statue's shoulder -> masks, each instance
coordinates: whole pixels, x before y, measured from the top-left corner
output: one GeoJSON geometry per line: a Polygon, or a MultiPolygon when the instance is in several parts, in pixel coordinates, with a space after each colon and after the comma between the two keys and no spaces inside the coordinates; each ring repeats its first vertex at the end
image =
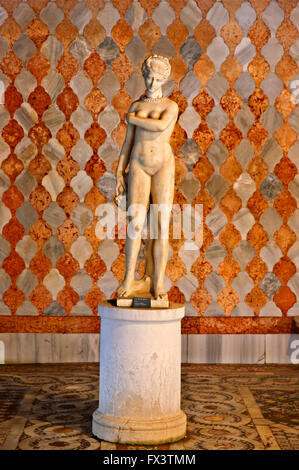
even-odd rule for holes
{"type": "Polygon", "coordinates": [[[177,103],[173,100],[172,100],[169,98],[167,98],[167,102],[170,108],[173,109],[174,112],[178,112],[179,108],[177,103]]]}

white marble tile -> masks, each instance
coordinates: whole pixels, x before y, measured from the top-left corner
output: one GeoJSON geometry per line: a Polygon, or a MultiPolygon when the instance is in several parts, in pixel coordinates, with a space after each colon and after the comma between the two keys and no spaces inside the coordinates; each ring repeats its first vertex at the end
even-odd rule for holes
{"type": "Polygon", "coordinates": [[[253,363],[264,363],[264,335],[229,334],[221,335],[207,334],[209,335],[188,335],[188,363],[242,363],[246,364],[253,363]]]}
{"type": "Polygon", "coordinates": [[[266,334],[265,337],[265,347],[266,351],[265,362],[268,363],[288,363],[299,364],[299,334],[266,334]]]}

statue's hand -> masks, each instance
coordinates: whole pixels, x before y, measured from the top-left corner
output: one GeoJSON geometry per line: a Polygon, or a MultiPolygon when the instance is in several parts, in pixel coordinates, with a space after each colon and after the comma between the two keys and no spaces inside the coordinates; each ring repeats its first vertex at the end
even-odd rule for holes
{"type": "Polygon", "coordinates": [[[126,184],[124,178],[124,177],[122,174],[117,176],[116,191],[116,196],[123,195],[126,193],[126,184]]]}
{"type": "Polygon", "coordinates": [[[130,120],[131,122],[131,117],[134,117],[135,116],[135,112],[129,112],[128,114],[127,112],[126,119],[127,123],[131,123],[130,120]]]}

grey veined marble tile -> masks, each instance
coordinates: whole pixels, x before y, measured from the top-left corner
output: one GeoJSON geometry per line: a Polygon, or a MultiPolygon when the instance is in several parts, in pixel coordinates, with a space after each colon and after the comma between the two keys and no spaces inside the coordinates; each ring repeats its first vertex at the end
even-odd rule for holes
{"type": "Polygon", "coordinates": [[[22,127],[26,134],[27,134],[32,127],[38,122],[38,116],[35,110],[31,107],[29,103],[22,103],[22,104],[17,110],[15,113],[15,118],[19,123],[22,127]]]}
{"type": "Polygon", "coordinates": [[[218,295],[225,286],[225,282],[222,276],[221,276],[217,273],[214,270],[205,280],[204,285],[207,290],[211,295],[214,301],[215,299],[216,301],[218,295]]]}
{"type": "Polygon", "coordinates": [[[179,85],[182,92],[184,96],[188,101],[191,105],[191,103],[195,96],[197,96],[201,89],[201,84],[199,80],[194,73],[193,70],[189,70],[181,80],[179,85]]]}
{"type": "Polygon", "coordinates": [[[130,6],[126,11],[125,14],[125,18],[127,22],[131,27],[134,33],[137,33],[142,24],[146,21],[146,17],[147,17],[146,11],[142,7],[139,2],[132,2],[130,6]]]}
{"type": "Polygon", "coordinates": [[[51,236],[45,243],[42,248],[43,251],[45,255],[49,258],[51,262],[54,268],[57,262],[65,252],[65,248],[62,242],[55,236],[51,236]]]}
{"type": "Polygon", "coordinates": [[[201,153],[200,149],[193,139],[187,139],[182,146],[179,151],[180,159],[181,157],[186,164],[188,168],[188,170],[191,170],[196,162],[200,159],[201,153]]]}
{"type": "Polygon", "coordinates": [[[190,203],[191,203],[194,198],[198,193],[200,190],[201,185],[199,181],[194,175],[191,170],[191,172],[187,172],[180,182],[179,187],[183,194],[186,198],[189,204],[190,203]]]}
{"type": "Polygon", "coordinates": [[[215,37],[211,43],[209,45],[207,49],[207,54],[214,64],[216,72],[217,71],[219,71],[222,63],[223,63],[229,54],[229,49],[222,38],[223,37],[215,37]]]}
{"type": "Polygon", "coordinates": [[[91,222],[93,218],[93,215],[91,210],[83,203],[79,203],[76,207],[72,212],[71,215],[71,219],[75,224],[79,230],[80,234],[83,235],[85,230],[87,227],[91,222]]]}
{"type": "Polygon", "coordinates": [[[202,53],[201,48],[199,44],[196,40],[194,36],[188,36],[187,40],[184,42],[180,49],[180,53],[182,57],[182,58],[186,63],[188,67],[189,70],[193,68],[194,65],[200,57],[202,53]]]}
{"type": "Polygon", "coordinates": [[[263,20],[270,30],[271,31],[271,35],[275,35],[276,32],[279,26],[283,20],[284,18],[284,12],[277,2],[273,0],[271,2],[264,11],[262,15],[263,20]]]}
{"type": "Polygon", "coordinates": [[[13,50],[18,57],[22,60],[24,66],[26,66],[30,58],[32,58],[35,54],[37,50],[36,47],[31,39],[25,34],[22,34],[15,42],[13,48],[13,50]]]}
{"type": "Polygon", "coordinates": [[[265,293],[268,297],[270,299],[272,299],[274,294],[280,289],[281,285],[281,281],[276,277],[274,273],[272,273],[268,272],[261,281],[260,283],[260,287],[265,293]]]}
{"type": "Polygon", "coordinates": [[[102,43],[98,46],[98,51],[101,57],[106,63],[107,65],[111,65],[111,64],[116,58],[119,54],[120,50],[119,51],[119,47],[111,37],[106,37],[102,43]]]}
{"type": "Polygon", "coordinates": [[[283,155],[282,149],[281,148],[276,141],[274,137],[273,137],[269,139],[268,139],[262,149],[260,154],[264,159],[266,163],[268,166],[269,171],[272,172],[274,169],[276,165],[281,159],[283,155]]]}
{"type": "Polygon", "coordinates": [[[245,240],[248,232],[251,229],[255,222],[255,220],[253,216],[247,208],[242,208],[234,217],[232,221],[235,226],[240,233],[242,237],[242,240],[245,240]]]}
{"type": "Polygon", "coordinates": [[[37,212],[29,202],[25,201],[20,208],[16,211],[16,216],[22,225],[23,225],[27,234],[29,230],[30,230],[31,226],[35,223],[38,218],[38,214],[37,212]]]}
{"type": "Polygon", "coordinates": [[[62,10],[57,6],[55,2],[49,2],[46,7],[41,10],[40,15],[41,20],[47,25],[51,33],[51,34],[55,34],[55,30],[59,23],[61,23],[64,17],[64,14],[62,10]]]}
{"type": "Polygon", "coordinates": [[[102,9],[100,9],[98,13],[97,18],[102,25],[105,25],[105,29],[107,34],[110,34],[112,28],[117,22],[120,17],[118,10],[109,2],[107,2],[102,9]]]}
{"type": "Polygon", "coordinates": [[[119,89],[120,85],[119,81],[113,72],[109,69],[110,70],[106,70],[105,74],[101,78],[98,83],[99,88],[105,96],[108,102],[110,102],[119,89]]]}
{"type": "Polygon", "coordinates": [[[226,193],[228,188],[228,186],[226,182],[222,176],[216,173],[214,173],[211,178],[207,181],[206,186],[207,189],[209,193],[213,198],[216,203],[217,204],[226,193]]]}
{"type": "MultiPolygon", "coordinates": [[[[224,77],[220,72],[217,72],[213,74],[213,76],[208,81],[206,84],[206,89],[211,96],[212,96],[214,100],[216,105],[219,105],[219,102],[223,95],[225,94],[229,87],[229,85],[227,81],[224,77]]],[[[216,43],[215,48],[217,49],[218,45],[216,43]]],[[[221,58],[221,62],[222,64],[222,60],[221,58]]],[[[220,57],[219,60],[220,62],[220,57]]]]}
{"type": "Polygon", "coordinates": [[[85,61],[88,57],[89,57],[93,50],[89,43],[83,36],[78,36],[76,40],[72,42],[69,49],[74,58],[76,59],[80,66],[82,68],[85,61]]]}
{"type": "Polygon", "coordinates": [[[25,269],[18,277],[16,283],[19,288],[23,291],[27,299],[32,291],[38,284],[38,280],[36,276],[34,275],[30,269],[25,269]]]}
{"type": "Polygon", "coordinates": [[[66,217],[64,212],[59,205],[55,202],[51,202],[51,203],[48,208],[44,211],[43,215],[43,219],[55,230],[62,224],[66,217]]]}
{"type": "Polygon", "coordinates": [[[16,22],[20,25],[23,30],[24,32],[28,26],[35,16],[35,13],[33,9],[25,2],[21,2],[14,10],[13,12],[13,16],[16,22]]]}
{"type": "Polygon", "coordinates": [[[292,195],[296,200],[298,204],[299,202],[299,175],[297,174],[294,179],[294,180],[289,183],[289,191],[290,191],[292,195]]]}
{"type": "Polygon", "coordinates": [[[56,268],[52,268],[46,276],[44,277],[43,282],[44,286],[48,289],[54,299],[56,299],[58,293],[62,290],[65,285],[65,281],[63,277],[60,273],[56,268]]]}
{"type": "Polygon", "coordinates": [[[74,76],[70,82],[70,85],[77,96],[81,105],[84,105],[84,101],[87,95],[89,94],[93,87],[92,80],[88,77],[87,76],[81,68],[75,76],[74,76]]]}
{"type": "Polygon", "coordinates": [[[283,222],[282,218],[281,217],[275,209],[271,207],[269,207],[262,215],[260,218],[260,223],[266,231],[271,238],[278,229],[279,229],[283,222]]]}
{"type": "Polygon", "coordinates": [[[90,10],[87,7],[84,2],[78,2],[75,6],[71,11],[69,16],[72,23],[77,27],[79,34],[83,34],[84,27],[89,23],[92,18],[92,14],[90,10]]]}
{"type": "Polygon", "coordinates": [[[260,189],[260,190],[265,197],[270,201],[272,201],[279,195],[283,188],[283,184],[281,182],[276,176],[275,174],[271,173],[269,173],[266,177],[261,184],[260,189]]]}
{"type": "Polygon", "coordinates": [[[56,104],[55,103],[51,105],[50,105],[48,109],[44,112],[42,118],[45,124],[50,130],[53,137],[55,137],[57,132],[66,120],[64,113],[60,110],[56,104]]]}
{"type": "Polygon", "coordinates": [[[270,241],[261,249],[260,254],[261,259],[267,264],[269,271],[272,271],[273,267],[280,259],[283,255],[279,247],[272,241],[270,241]]]}
{"type": "Polygon", "coordinates": [[[255,47],[252,43],[249,38],[246,37],[245,36],[237,46],[235,50],[235,56],[238,61],[239,61],[243,68],[243,71],[246,71],[248,65],[256,55],[256,51],[255,47]]]}
{"type": "Polygon", "coordinates": [[[2,263],[4,260],[9,254],[11,250],[11,246],[9,242],[0,234],[0,262],[2,263]]]}
{"type": "Polygon", "coordinates": [[[242,301],[243,301],[246,295],[252,290],[254,286],[254,282],[253,281],[245,271],[242,271],[238,273],[238,274],[233,280],[231,284],[231,286],[233,289],[237,294],[241,302],[242,301]]]}
{"type": "Polygon", "coordinates": [[[234,119],[234,121],[236,125],[241,131],[245,138],[249,130],[252,126],[255,120],[255,118],[249,107],[245,104],[236,115],[234,119]]]}
{"type": "Polygon", "coordinates": [[[249,1],[243,1],[240,6],[236,11],[235,13],[235,17],[238,22],[244,33],[246,36],[248,32],[251,27],[254,23],[256,19],[256,13],[249,1]]]}
{"type": "Polygon", "coordinates": [[[159,27],[161,31],[161,32],[164,36],[166,33],[167,27],[172,23],[175,18],[175,14],[173,9],[169,6],[169,4],[165,2],[161,2],[155,9],[152,14],[152,17],[154,21],[159,27]]]}
{"type": "Polygon", "coordinates": [[[215,137],[215,139],[218,139],[221,132],[223,128],[225,128],[229,121],[229,119],[227,115],[228,114],[224,112],[220,106],[214,106],[212,110],[208,115],[206,119],[206,121],[209,127],[213,130],[215,137]]]}
{"type": "Polygon", "coordinates": [[[52,301],[45,309],[43,313],[44,316],[65,316],[66,314],[66,313],[63,307],[56,301],[52,301]]]}
{"type": "Polygon", "coordinates": [[[209,160],[213,165],[216,171],[219,170],[219,169],[226,159],[228,155],[228,151],[221,141],[219,140],[214,140],[210,147],[208,148],[207,153],[207,157],[209,160]]]}
{"type": "Polygon", "coordinates": [[[159,55],[161,55],[170,59],[176,54],[176,51],[172,43],[167,36],[160,36],[160,37],[157,42],[156,42],[152,48],[152,53],[159,55]]]}
{"type": "Polygon", "coordinates": [[[214,208],[208,215],[206,218],[206,223],[207,225],[213,233],[216,238],[221,232],[227,223],[227,219],[223,212],[218,208],[214,208]]]}
{"type": "MultiPolygon", "coordinates": [[[[25,263],[27,268],[29,266],[30,262],[34,257],[36,254],[38,250],[38,246],[34,240],[28,235],[26,235],[17,243],[16,248],[17,253],[21,256],[25,263]]],[[[1,248],[1,239],[0,241],[0,250],[1,248]]],[[[1,257],[0,255],[0,259],[1,261],[1,257]]]]}
{"type": "Polygon", "coordinates": [[[194,0],[189,0],[186,4],[184,8],[182,10],[180,14],[180,18],[181,20],[187,28],[190,34],[192,34],[194,30],[198,25],[200,22],[202,18],[202,14],[200,9],[197,4],[194,0]]]}
{"type": "Polygon", "coordinates": [[[109,134],[111,134],[112,130],[117,126],[120,120],[119,115],[113,106],[109,105],[108,104],[98,118],[98,121],[101,127],[109,134]]]}
{"type": "Polygon", "coordinates": [[[252,260],[255,255],[255,251],[253,247],[245,240],[244,240],[240,242],[238,246],[234,248],[232,254],[234,258],[238,263],[241,269],[241,270],[245,270],[246,267],[248,263],[252,260]]]}
{"type": "Polygon", "coordinates": [[[2,296],[6,290],[10,287],[11,283],[11,279],[9,275],[3,270],[5,269],[0,268],[0,295],[2,296]]]}
{"type": "Polygon", "coordinates": [[[233,187],[235,191],[238,196],[242,201],[243,206],[245,206],[249,198],[252,196],[256,189],[256,184],[249,174],[247,172],[243,172],[239,177],[234,184],[233,187]]]}
{"type": "Polygon", "coordinates": [[[245,102],[246,102],[253,92],[255,88],[255,83],[251,75],[247,72],[243,72],[234,84],[234,87],[239,94],[243,100],[245,102]]]}
{"type": "Polygon", "coordinates": [[[115,292],[119,285],[118,281],[114,276],[111,271],[106,271],[102,277],[97,282],[98,286],[108,299],[111,298],[112,294],[115,292]]]}
{"type": "Polygon", "coordinates": [[[51,66],[55,69],[57,63],[63,54],[64,53],[64,49],[63,45],[54,35],[50,35],[45,42],[44,41],[41,47],[41,52],[46,59],[50,62],[51,66]]]}
{"type": "Polygon", "coordinates": [[[134,36],[127,46],[126,45],[125,51],[126,55],[136,68],[138,68],[140,63],[143,61],[147,53],[147,49],[145,45],[139,36],[134,36]]]}
{"type": "Polygon", "coordinates": [[[283,84],[279,77],[273,72],[270,72],[265,79],[261,82],[261,87],[266,95],[268,96],[270,104],[274,105],[276,99],[283,89],[283,84]]]}
{"type": "Polygon", "coordinates": [[[70,313],[71,316],[92,316],[93,314],[93,313],[90,307],[82,300],[80,300],[72,309],[70,313]]]}
{"type": "Polygon", "coordinates": [[[216,271],[218,267],[218,266],[225,258],[227,254],[225,248],[221,245],[219,241],[215,240],[214,240],[212,244],[206,249],[205,255],[206,259],[210,262],[212,266],[214,271],[216,271]]]}
{"type": "Polygon", "coordinates": [[[2,201],[0,203],[0,229],[1,231],[6,224],[7,224],[11,217],[11,213],[10,211],[2,201]]]}
{"type": "Polygon", "coordinates": [[[98,184],[98,186],[103,193],[105,194],[107,201],[107,202],[111,202],[115,193],[116,181],[115,175],[112,172],[108,171],[99,179],[98,184]]]}
{"type": "Polygon", "coordinates": [[[271,137],[282,124],[283,123],[283,119],[282,115],[278,112],[275,106],[268,106],[262,115],[260,119],[261,124],[264,126],[268,133],[271,137]]]}
{"type": "MultiPolygon", "coordinates": [[[[72,255],[79,263],[81,269],[83,269],[85,263],[91,256],[93,252],[92,246],[90,244],[86,239],[84,236],[79,236],[76,241],[72,244],[70,251],[72,255]]],[[[81,275],[82,279],[87,279],[82,271],[81,275]]]]}
{"type": "Polygon", "coordinates": [[[228,22],[229,18],[229,14],[228,12],[221,2],[215,2],[213,6],[209,11],[207,15],[207,19],[215,29],[217,35],[219,34],[224,25],[228,22]]]}
{"type": "Polygon", "coordinates": [[[23,69],[20,73],[16,78],[14,83],[19,92],[23,95],[23,100],[27,100],[31,92],[36,88],[37,84],[37,82],[35,78],[28,70],[23,69]]]}
{"type": "Polygon", "coordinates": [[[179,123],[182,128],[186,131],[187,135],[188,138],[192,138],[195,129],[197,128],[201,121],[201,119],[199,115],[192,106],[188,106],[184,112],[181,115],[179,119],[179,123]]]}
{"type": "MultiPolygon", "coordinates": [[[[27,170],[25,170],[16,178],[15,183],[17,187],[22,193],[25,197],[25,199],[27,198],[37,185],[37,182],[33,175],[27,170]]],[[[1,183],[1,175],[0,177],[0,185],[1,183]]]]}
{"type": "Polygon", "coordinates": [[[91,157],[93,153],[92,149],[87,143],[84,139],[79,139],[74,147],[72,148],[71,153],[72,158],[77,161],[77,162],[82,170],[85,166],[87,162],[91,157]]]}
{"type": "Polygon", "coordinates": [[[80,297],[80,300],[83,300],[84,295],[89,291],[92,285],[92,281],[91,279],[86,272],[82,269],[80,269],[77,273],[71,280],[70,284],[80,297]]]}
{"type": "Polygon", "coordinates": [[[282,46],[275,37],[271,37],[268,42],[264,45],[261,51],[262,54],[269,64],[270,66],[271,72],[275,72],[275,69],[276,65],[283,55],[284,51],[283,47],[282,46]]]}

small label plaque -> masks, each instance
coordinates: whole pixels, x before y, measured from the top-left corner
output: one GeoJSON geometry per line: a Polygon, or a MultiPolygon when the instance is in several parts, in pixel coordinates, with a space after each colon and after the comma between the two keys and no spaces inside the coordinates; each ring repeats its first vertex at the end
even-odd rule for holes
{"type": "Polygon", "coordinates": [[[137,308],[151,308],[151,298],[147,297],[135,297],[133,298],[132,307],[137,308]]]}

